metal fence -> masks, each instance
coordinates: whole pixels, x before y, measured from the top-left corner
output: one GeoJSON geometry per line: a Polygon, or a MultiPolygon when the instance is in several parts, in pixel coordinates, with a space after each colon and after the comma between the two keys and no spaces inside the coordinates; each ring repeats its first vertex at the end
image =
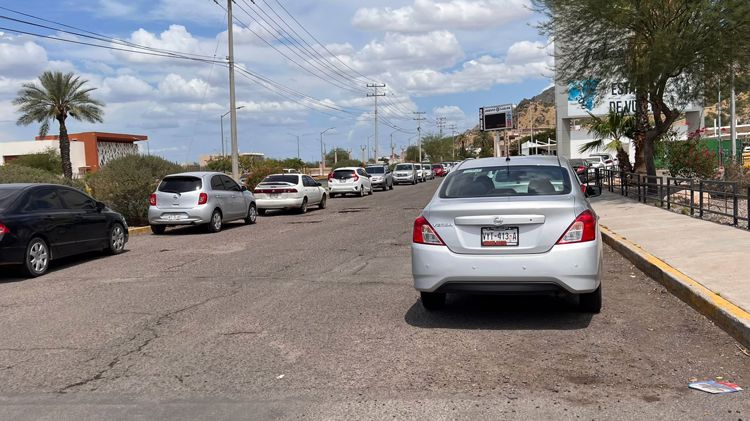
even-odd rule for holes
{"type": "Polygon", "coordinates": [[[663,176],[649,176],[645,174],[631,173],[617,169],[595,168],[578,176],[584,184],[595,184],[608,191],[628,197],[643,203],[656,205],[669,210],[712,221],[723,223],[750,230],[750,186],[743,186],[737,182],[680,178],[663,176]]]}

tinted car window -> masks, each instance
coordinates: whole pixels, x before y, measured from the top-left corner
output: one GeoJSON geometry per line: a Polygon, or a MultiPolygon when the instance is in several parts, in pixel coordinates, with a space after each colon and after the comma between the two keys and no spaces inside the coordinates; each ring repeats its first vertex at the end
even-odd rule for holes
{"type": "Polygon", "coordinates": [[[299,175],[270,175],[263,179],[262,183],[280,183],[278,182],[286,183],[297,184],[299,179],[299,175]]]}
{"type": "Polygon", "coordinates": [[[27,196],[25,204],[23,208],[23,212],[35,212],[57,210],[62,209],[62,207],[59,196],[55,189],[50,187],[41,188],[33,189],[27,196]]]}
{"type": "Polygon", "coordinates": [[[237,191],[237,192],[241,191],[241,189],[237,183],[234,180],[227,176],[220,176],[222,180],[226,190],[231,191],[237,191]]]}
{"type": "Polygon", "coordinates": [[[308,176],[304,176],[303,179],[305,186],[313,187],[317,187],[317,183],[315,180],[308,176]]]}
{"type": "Polygon", "coordinates": [[[159,191],[171,193],[182,193],[201,190],[202,186],[201,178],[189,176],[173,176],[171,177],[165,177],[160,184],[158,188],[159,191]]]}
{"type": "Polygon", "coordinates": [[[212,190],[225,190],[225,187],[220,176],[218,175],[217,175],[212,177],[211,182],[211,186],[212,190]]]}
{"type": "Polygon", "coordinates": [[[384,174],[385,172],[385,168],[383,167],[367,167],[367,172],[370,174],[384,174]]]}
{"type": "Polygon", "coordinates": [[[400,164],[395,167],[396,172],[397,171],[401,170],[403,171],[408,170],[412,170],[413,168],[414,167],[410,164],[400,164]]]}
{"type": "Polygon", "coordinates": [[[18,196],[19,189],[0,188],[0,211],[9,208],[14,202],[18,196]]]}
{"type": "Polygon", "coordinates": [[[441,169],[443,168],[442,165],[438,164],[433,164],[432,167],[434,169],[441,169]]]}
{"type": "Polygon", "coordinates": [[[335,170],[333,173],[333,178],[339,179],[342,178],[353,178],[354,174],[354,170],[335,170]]]}
{"type": "Polygon", "coordinates": [[[359,168],[358,170],[357,168],[357,173],[362,176],[366,176],[367,174],[363,169],[359,168]]]}
{"type": "Polygon", "coordinates": [[[571,190],[571,183],[567,172],[563,167],[557,166],[500,166],[466,169],[457,171],[447,179],[440,191],[440,197],[447,198],[482,197],[517,196],[554,195],[568,194],[571,190]]]}
{"type": "Polygon", "coordinates": [[[82,210],[80,209],[91,210],[96,209],[96,203],[94,200],[80,192],[74,190],[66,189],[59,189],[58,191],[63,201],[63,205],[68,209],[75,209],[82,210]]]}

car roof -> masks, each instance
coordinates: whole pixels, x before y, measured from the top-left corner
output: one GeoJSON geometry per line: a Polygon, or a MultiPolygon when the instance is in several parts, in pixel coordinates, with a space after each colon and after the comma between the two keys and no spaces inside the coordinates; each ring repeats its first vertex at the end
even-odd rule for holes
{"type": "Polygon", "coordinates": [[[12,189],[21,190],[33,187],[45,186],[60,187],[64,187],[79,190],[74,187],[62,184],[44,183],[4,183],[0,184],[0,188],[6,189],[8,188],[12,189]]]}
{"type": "Polygon", "coordinates": [[[227,175],[221,172],[203,171],[196,171],[194,172],[186,172],[170,174],[164,177],[185,176],[189,176],[201,178],[212,175],[227,175]]]}
{"type": "Polygon", "coordinates": [[[333,171],[344,170],[356,170],[362,168],[360,167],[341,167],[333,170],[333,171]]]}
{"type": "Polygon", "coordinates": [[[459,164],[459,169],[464,169],[479,168],[491,166],[496,166],[509,165],[513,166],[522,165],[552,165],[556,166],[567,162],[566,158],[556,156],[538,155],[534,155],[530,156],[513,156],[508,160],[504,157],[477,158],[477,159],[464,161],[459,164]]]}
{"type": "Polygon", "coordinates": [[[271,176],[298,176],[300,177],[306,174],[294,173],[273,173],[275,174],[270,174],[265,177],[264,178],[264,179],[271,176]]]}

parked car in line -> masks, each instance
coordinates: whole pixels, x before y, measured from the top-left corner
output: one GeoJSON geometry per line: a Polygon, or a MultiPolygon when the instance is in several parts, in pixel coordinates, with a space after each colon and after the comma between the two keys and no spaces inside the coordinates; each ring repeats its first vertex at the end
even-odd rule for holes
{"type": "Polygon", "coordinates": [[[393,172],[394,184],[410,184],[415,185],[418,181],[418,176],[415,164],[411,163],[402,163],[396,165],[393,172]]]}
{"type": "Polygon", "coordinates": [[[612,168],[614,164],[612,160],[600,155],[595,156],[591,156],[584,159],[589,163],[591,168],[608,168],[606,169],[612,168]]]}
{"type": "Polygon", "coordinates": [[[545,293],[578,295],[581,310],[598,314],[601,307],[602,244],[596,215],[586,197],[601,194],[601,187],[588,186],[584,194],[568,162],[558,157],[534,157],[484,158],[463,162],[445,181],[413,224],[412,270],[415,289],[420,290],[422,304],[429,311],[445,305],[446,293],[545,293]]]}
{"type": "Polygon", "coordinates": [[[418,182],[424,182],[426,181],[426,177],[424,172],[423,165],[418,163],[414,163],[417,172],[418,182]]]}
{"type": "Polygon", "coordinates": [[[0,184],[0,265],[20,265],[28,277],[40,276],[47,272],[51,260],[92,251],[105,251],[112,255],[122,253],[128,240],[128,226],[122,215],[107,208],[105,204],[97,201],[81,191],[67,186],[44,184],[0,184]]]}
{"type": "Polygon", "coordinates": [[[619,165],[619,159],[614,155],[610,153],[602,153],[598,152],[596,153],[592,153],[588,156],[593,157],[600,157],[604,158],[604,161],[611,161],[613,166],[615,166],[619,165]]]}
{"type": "Polygon", "coordinates": [[[581,176],[585,174],[591,166],[591,163],[583,159],[570,159],[569,162],[571,166],[577,175],[581,176]]]}
{"type": "Polygon", "coordinates": [[[365,169],[368,174],[372,176],[371,181],[373,188],[380,188],[384,191],[391,189],[392,191],[394,183],[393,174],[391,171],[389,166],[384,164],[369,165],[365,169]]]}
{"type": "Polygon", "coordinates": [[[317,205],[319,209],[325,209],[328,193],[322,185],[311,177],[307,175],[285,173],[270,175],[264,178],[255,188],[253,192],[255,198],[259,215],[265,215],[268,210],[295,210],[301,213],[306,213],[309,206],[317,205]]]}
{"type": "Polygon", "coordinates": [[[432,170],[432,164],[428,163],[423,163],[422,166],[423,172],[426,180],[431,180],[435,178],[434,172],[432,170]]]}
{"type": "Polygon", "coordinates": [[[168,226],[191,225],[205,225],[209,232],[219,232],[224,223],[242,219],[247,224],[255,224],[257,217],[257,206],[255,198],[248,190],[223,173],[213,172],[187,172],[165,176],[154,193],[149,198],[148,220],[153,234],[163,234],[168,226]]]}
{"type": "Polygon", "coordinates": [[[443,177],[447,174],[445,168],[442,164],[432,164],[432,171],[436,177],[443,177]]]}
{"type": "Polygon", "coordinates": [[[362,167],[344,167],[333,170],[328,176],[329,197],[334,198],[336,195],[355,194],[363,197],[366,193],[370,195],[373,194],[373,188],[369,174],[362,167]]]}

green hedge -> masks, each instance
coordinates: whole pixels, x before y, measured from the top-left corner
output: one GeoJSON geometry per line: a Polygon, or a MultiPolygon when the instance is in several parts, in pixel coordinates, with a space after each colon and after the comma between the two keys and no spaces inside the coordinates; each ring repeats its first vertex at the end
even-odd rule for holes
{"type": "Polygon", "coordinates": [[[62,176],[42,169],[29,167],[16,164],[10,165],[0,166],[0,184],[15,183],[38,183],[61,184],[67,185],[84,190],[84,183],[80,180],[67,180],[62,176]]]}

